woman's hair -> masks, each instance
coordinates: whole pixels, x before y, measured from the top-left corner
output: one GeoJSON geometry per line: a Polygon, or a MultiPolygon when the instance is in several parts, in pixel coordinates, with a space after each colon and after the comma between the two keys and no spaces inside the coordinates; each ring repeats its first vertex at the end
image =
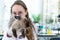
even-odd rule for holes
{"type": "MultiPolygon", "coordinates": [[[[23,1],[19,0],[15,1],[11,7],[11,15],[12,13],[12,9],[14,5],[21,5],[25,10],[26,11],[27,11],[27,7],[23,1]]],[[[32,25],[33,25],[29,17],[28,12],[27,13],[26,18],[29,20],[29,24],[32,25]]],[[[11,25],[14,20],[13,18],[10,18],[10,21],[9,26],[11,26],[11,25]]],[[[27,23],[27,25],[28,25],[28,24],[27,23]]]]}
{"type": "MultiPolygon", "coordinates": [[[[26,11],[27,11],[27,7],[23,1],[19,0],[15,1],[11,7],[11,14],[12,12],[12,7],[15,5],[21,5],[25,10],[26,11]]],[[[26,17],[29,18],[28,13],[28,11],[26,17]]]]}

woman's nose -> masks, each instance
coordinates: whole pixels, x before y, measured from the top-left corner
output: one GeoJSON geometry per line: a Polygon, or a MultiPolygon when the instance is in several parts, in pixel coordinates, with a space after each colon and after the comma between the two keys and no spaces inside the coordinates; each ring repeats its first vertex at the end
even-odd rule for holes
{"type": "Polygon", "coordinates": [[[15,11],[15,16],[19,16],[17,11],[16,13],[15,11]]]}

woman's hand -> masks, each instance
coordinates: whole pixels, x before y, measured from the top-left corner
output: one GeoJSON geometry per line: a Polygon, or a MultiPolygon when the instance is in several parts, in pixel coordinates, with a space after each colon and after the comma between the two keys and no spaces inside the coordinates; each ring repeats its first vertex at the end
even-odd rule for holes
{"type": "Polygon", "coordinates": [[[7,33],[7,37],[11,38],[12,36],[7,33]]]}

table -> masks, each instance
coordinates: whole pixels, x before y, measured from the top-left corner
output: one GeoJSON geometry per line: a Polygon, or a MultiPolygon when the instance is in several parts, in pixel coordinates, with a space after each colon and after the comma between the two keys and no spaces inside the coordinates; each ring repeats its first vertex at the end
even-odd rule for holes
{"type": "Polygon", "coordinates": [[[0,40],[2,40],[3,35],[0,35],[0,40]]]}
{"type": "MultiPolygon", "coordinates": [[[[52,38],[60,38],[60,35],[59,35],[57,30],[53,30],[53,32],[52,30],[53,34],[39,34],[38,32],[38,40],[50,40],[52,38]]],[[[60,33],[60,32],[59,31],[59,33],[60,33]]]]}
{"type": "Polygon", "coordinates": [[[59,35],[51,34],[53,35],[45,34],[41,34],[37,36],[40,37],[55,37],[59,35]]]}

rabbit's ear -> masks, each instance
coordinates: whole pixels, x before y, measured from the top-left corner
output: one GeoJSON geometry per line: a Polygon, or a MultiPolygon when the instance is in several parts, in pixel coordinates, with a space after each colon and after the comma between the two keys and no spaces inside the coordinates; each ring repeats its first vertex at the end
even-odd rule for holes
{"type": "Polygon", "coordinates": [[[32,21],[29,19],[27,20],[27,24],[29,27],[33,27],[32,21]]]}
{"type": "Polygon", "coordinates": [[[25,20],[26,27],[29,27],[29,20],[25,20]]]}
{"type": "Polygon", "coordinates": [[[16,29],[12,29],[13,35],[13,36],[17,38],[17,34],[16,29]]]}
{"type": "Polygon", "coordinates": [[[32,20],[31,22],[30,18],[26,19],[28,18],[24,19],[24,24],[25,22],[26,27],[33,27],[32,20]]]}

